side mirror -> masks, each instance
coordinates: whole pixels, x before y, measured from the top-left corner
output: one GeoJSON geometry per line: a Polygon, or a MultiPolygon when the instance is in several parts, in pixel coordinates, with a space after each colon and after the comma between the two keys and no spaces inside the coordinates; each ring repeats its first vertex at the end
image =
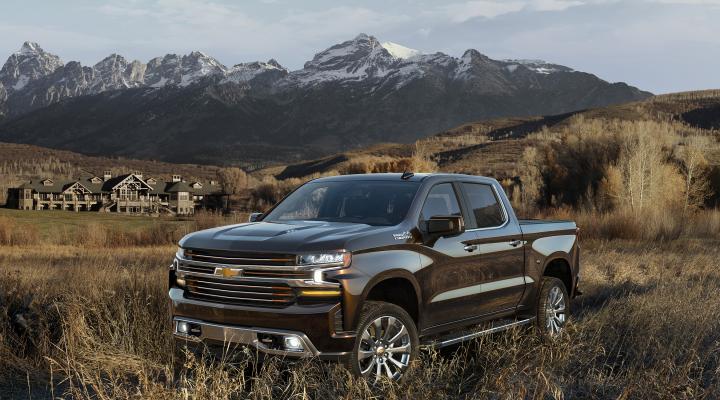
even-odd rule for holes
{"type": "Polygon", "coordinates": [[[249,214],[248,222],[256,222],[262,218],[263,214],[263,213],[256,212],[249,214]]]}
{"type": "Polygon", "coordinates": [[[452,236],[462,234],[465,230],[464,219],[460,216],[433,216],[426,222],[427,226],[427,232],[432,235],[445,236],[452,236]]]}

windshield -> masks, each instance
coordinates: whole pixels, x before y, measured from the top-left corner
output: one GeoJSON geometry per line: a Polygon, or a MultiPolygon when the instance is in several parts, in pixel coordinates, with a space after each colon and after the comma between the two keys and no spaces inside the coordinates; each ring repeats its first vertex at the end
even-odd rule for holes
{"type": "Polygon", "coordinates": [[[419,187],[419,183],[399,181],[395,182],[385,181],[344,181],[310,182],[299,188],[275,207],[263,220],[267,222],[308,221],[321,221],[361,223],[371,225],[397,225],[404,219],[419,187]]]}

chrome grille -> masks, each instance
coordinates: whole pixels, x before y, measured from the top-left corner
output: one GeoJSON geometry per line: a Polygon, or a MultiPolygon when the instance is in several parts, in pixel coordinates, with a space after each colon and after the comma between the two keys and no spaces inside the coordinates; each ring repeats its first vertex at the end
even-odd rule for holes
{"type": "MultiPolygon", "coordinates": [[[[241,269],[243,270],[242,275],[245,278],[266,278],[289,279],[312,279],[312,271],[308,270],[294,270],[278,268],[277,270],[260,269],[254,268],[251,266],[243,266],[241,269]]],[[[178,271],[185,272],[196,273],[214,275],[216,267],[221,267],[228,264],[204,265],[193,264],[181,261],[178,267],[178,271]]]]}
{"type": "Polygon", "coordinates": [[[218,263],[230,265],[259,266],[292,266],[296,264],[296,259],[295,255],[289,254],[262,253],[248,252],[241,252],[222,250],[205,250],[185,249],[185,256],[188,260],[212,263],[218,263]]]}
{"type": "Polygon", "coordinates": [[[283,307],[295,303],[295,294],[292,288],[286,284],[281,282],[271,284],[242,281],[234,282],[230,279],[186,275],[186,298],[236,305],[246,305],[274,307],[283,307]]]}

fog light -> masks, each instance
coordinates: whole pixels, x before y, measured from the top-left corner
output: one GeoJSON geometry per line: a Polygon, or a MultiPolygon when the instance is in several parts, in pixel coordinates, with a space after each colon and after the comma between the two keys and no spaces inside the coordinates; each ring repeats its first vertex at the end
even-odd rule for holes
{"type": "Polygon", "coordinates": [[[176,328],[178,333],[187,334],[189,333],[190,329],[190,327],[188,323],[183,321],[178,321],[177,324],[177,328],[176,328]]]}
{"type": "Polygon", "coordinates": [[[284,346],[286,350],[300,352],[304,350],[304,348],[301,340],[296,336],[285,336],[284,339],[284,346]]]}
{"type": "Polygon", "coordinates": [[[186,285],[186,281],[184,277],[182,276],[178,276],[176,280],[176,283],[178,287],[184,288],[186,285]]]}
{"type": "Polygon", "coordinates": [[[313,272],[313,279],[315,283],[323,283],[323,271],[318,269],[313,272]]]}

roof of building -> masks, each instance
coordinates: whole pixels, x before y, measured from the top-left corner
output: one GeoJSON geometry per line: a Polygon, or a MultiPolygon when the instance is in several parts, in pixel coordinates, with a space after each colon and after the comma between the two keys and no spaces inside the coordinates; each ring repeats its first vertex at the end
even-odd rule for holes
{"type": "Polygon", "coordinates": [[[25,183],[20,186],[21,189],[31,189],[36,192],[41,193],[61,193],[77,182],[92,193],[108,193],[112,192],[114,187],[132,176],[134,181],[139,182],[144,186],[151,188],[149,193],[154,194],[167,194],[181,192],[187,192],[199,195],[222,194],[222,187],[218,184],[214,182],[201,182],[202,188],[194,188],[185,181],[174,182],[155,178],[156,183],[152,185],[148,184],[147,180],[133,174],[123,174],[109,179],[100,183],[93,183],[91,175],[72,180],[64,180],[42,179],[25,183]],[[52,184],[44,184],[45,181],[50,181],[52,184]]]}

